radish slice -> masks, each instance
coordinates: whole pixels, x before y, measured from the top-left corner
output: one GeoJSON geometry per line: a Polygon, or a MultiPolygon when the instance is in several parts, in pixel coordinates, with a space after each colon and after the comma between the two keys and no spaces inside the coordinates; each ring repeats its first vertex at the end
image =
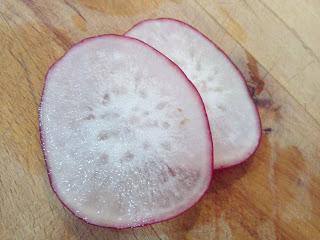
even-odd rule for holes
{"type": "Polygon", "coordinates": [[[243,77],[240,72],[227,56],[213,43],[204,35],[192,27],[180,21],[172,19],[157,19],[142,21],[129,30],[125,35],[140,39],[158,50],[164,54],[178,65],[195,85],[199,91],[205,104],[209,119],[211,129],[214,135],[215,155],[215,160],[214,165],[215,169],[227,167],[237,164],[247,159],[254,152],[258,145],[261,134],[260,119],[256,108],[250,96],[243,77]]]}
{"type": "Polygon", "coordinates": [[[169,219],[188,209],[199,200],[208,187],[212,173],[212,143],[209,125],[203,103],[196,89],[179,68],[162,54],[139,40],[115,35],[104,35],[84,40],[73,47],[48,71],[39,114],[42,142],[50,179],[53,189],[61,200],[74,214],[88,222],[97,225],[118,228],[134,227],[169,219]]]}

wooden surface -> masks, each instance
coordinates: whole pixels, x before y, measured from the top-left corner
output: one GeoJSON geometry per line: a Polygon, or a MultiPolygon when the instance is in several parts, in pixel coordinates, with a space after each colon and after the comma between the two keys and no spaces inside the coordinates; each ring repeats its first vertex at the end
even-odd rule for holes
{"type": "Polygon", "coordinates": [[[316,0],[211,0],[140,1],[68,0],[0,0],[0,7],[0,215],[0,239],[117,239],[121,240],[130,239],[172,239],[176,240],[191,239],[320,239],[320,62],[320,2],[316,0]],[[120,231],[100,228],[88,225],[77,219],[64,208],[53,193],[49,185],[39,141],[37,114],[45,74],[49,66],[73,44],[86,37],[106,33],[123,33],[139,20],[156,17],[173,17],[183,20],[199,29],[224,49],[240,68],[255,91],[254,97],[261,113],[264,132],[259,149],[251,159],[242,165],[215,173],[214,180],[207,194],[198,204],[176,219],[147,227],[120,231]]]}

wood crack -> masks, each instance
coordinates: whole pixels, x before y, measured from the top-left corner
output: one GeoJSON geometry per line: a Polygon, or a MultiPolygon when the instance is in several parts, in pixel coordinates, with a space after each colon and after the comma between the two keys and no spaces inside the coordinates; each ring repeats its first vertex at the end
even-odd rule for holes
{"type": "Polygon", "coordinates": [[[315,60],[312,60],[312,61],[308,63],[300,70],[296,73],[294,74],[290,77],[289,76],[289,80],[291,80],[298,76],[300,74],[304,72],[306,68],[307,69],[311,64],[315,63],[315,60]]]}
{"type": "Polygon", "coordinates": [[[250,9],[248,10],[251,11],[256,17],[260,19],[259,15],[257,15],[257,14],[254,10],[249,4],[247,1],[248,0],[243,0],[244,5],[248,8],[246,9],[250,9]]]}
{"type": "Polygon", "coordinates": [[[155,234],[159,240],[163,240],[162,239],[154,228],[153,226],[150,226],[152,230],[155,234]]]}
{"type": "Polygon", "coordinates": [[[136,240],[139,240],[138,237],[137,237],[135,232],[133,228],[132,231],[133,235],[136,240]]]}
{"type": "Polygon", "coordinates": [[[320,62],[320,58],[318,57],[316,53],[313,52],[312,48],[309,47],[295,30],[291,27],[272,9],[261,0],[258,0],[261,4],[273,14],[281,23],[285,25],[285,26],[289,31],[289,32],[295,36],[293,37],[297,37],[296,38],[301,44],[304,49],[313,57],[318,61],[316,62],[320,62]]]}
{"type": "Polygon", "coordinates": [[[86,19],[76,7],[66,0],[64,0],[65,4],[70,7],[73,11],[77,13],[77,15],[78,15],[86,22],[88,21],[86,19]]]}

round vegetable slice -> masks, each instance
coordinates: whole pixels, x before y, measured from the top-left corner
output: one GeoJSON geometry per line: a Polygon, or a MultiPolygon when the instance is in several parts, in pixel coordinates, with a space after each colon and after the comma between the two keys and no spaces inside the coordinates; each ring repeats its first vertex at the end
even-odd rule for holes
{"type": "Polygon", "coordinates": [[[215,169],[227,167],[237,164],[245,160],[254,153],[259,143],[261,135],[260,119],[256,108],[250,96],[242,74],[221,49],[220,49],[204,35],[194,28],[178,20],[165,18],[158,19],[145,20],[139,23],[129,30],[125,35],[140,39],[155,48],[161,52],[173,61],[184,71],[187,76],[195,85],[199,91],[205,104],[214,138],[215,152],[215,160],[214,165],[215,169]]]}
{"type": "Polygon", "coordinates": [[[212,155],[213,148],[208,120],[202,100],[196,89],[177,66],[162,54],[139,40],[115,35],[103,35],[83,40],[74,46],[48,70],[39,115],[42,143],[51,184],[59,199],[77,216],[92,224],[109,227],[120,228],[134,227],[169,219],[188,209],[199,200],[208,187],[211,179],[213,162],[212,155]]]}

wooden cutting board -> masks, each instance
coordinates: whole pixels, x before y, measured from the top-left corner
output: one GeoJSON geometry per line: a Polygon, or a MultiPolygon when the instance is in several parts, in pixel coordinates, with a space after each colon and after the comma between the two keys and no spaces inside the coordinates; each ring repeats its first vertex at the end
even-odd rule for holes
{"type": "Polygon", "coordinates": [[[0,212],[0,239],[122,239],[159,239],[164,240],[201,239],[320,239],[320,47],[320,2],[316,0],[214,0],[210,1],[202,0],[116,1],[94,0],[38,0],[1,0],[0,5],[0,212]],[[90,226],[77,219],[60,204],[49,185],[39,141],[37,114],[45,74],[49,66],[56,60],[73,44],[86,37],[106,33],[123,33],[139,20],[156,17],[174,17],[193,25],[224,49],[245,75],[250,85],[254,87],[254,97],[259,108],[264,130],[261,144],[255,155],[242,165],[216,172],[208,193],[198,204],[177,218],[163,223],[141,228],[120,231],[90,226]]]}

